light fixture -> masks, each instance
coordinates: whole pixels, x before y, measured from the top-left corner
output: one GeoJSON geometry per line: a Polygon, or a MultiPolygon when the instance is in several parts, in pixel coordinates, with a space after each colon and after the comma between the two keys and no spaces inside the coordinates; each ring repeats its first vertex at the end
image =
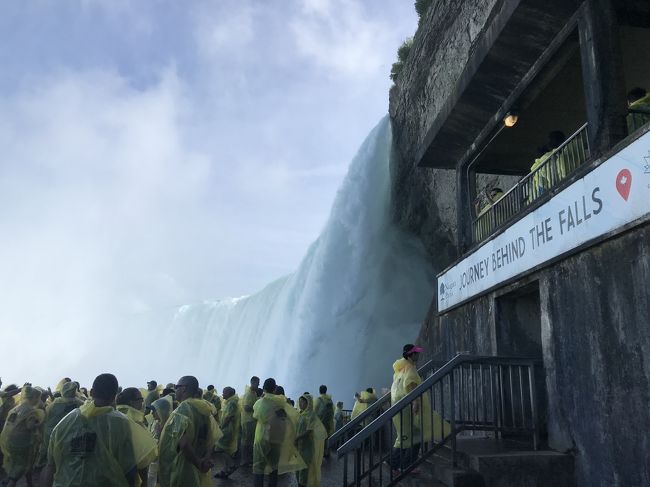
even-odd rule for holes
{"type": "Polygon", "coordinates": [[[519,117],[517,113],[513,111],[514,112],[508,112],[504,118],[503,121],[505,126],[511,128],[509,127],[513,127],[517,122],[519,117]]]}

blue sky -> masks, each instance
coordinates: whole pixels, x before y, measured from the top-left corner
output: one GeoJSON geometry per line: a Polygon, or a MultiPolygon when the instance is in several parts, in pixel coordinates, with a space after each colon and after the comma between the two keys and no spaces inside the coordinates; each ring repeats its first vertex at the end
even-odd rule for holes
{"type": "Polygon", "coordinates": [[[35,331],[52,347],[65,342],[63,335],[42,331],[47,327],[79,333],[118,319],[120,315],[214,298],[249,294],[294,269],[322,227],[348,164],[366,134],[387,111],[390,66],[401,41],[414,33],[417,21],[412,2],[401,0],[230,0],[218,1],[28,0],[0,3],[0,234],[0,293],[5,301],[0,312],[0,327],[15,341],[35,331]]]}

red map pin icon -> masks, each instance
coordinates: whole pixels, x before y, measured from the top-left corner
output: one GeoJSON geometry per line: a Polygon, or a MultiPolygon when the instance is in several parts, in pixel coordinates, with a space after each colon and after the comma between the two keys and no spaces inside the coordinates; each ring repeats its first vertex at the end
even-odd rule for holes
{"type": "Polygon", "coordinates": [[[627,201],[630,193],[632,181],[632,177],[631,172],[627,169],[622,169],[618,174],[616,180],[616,188],[619,193],[624,200],[627,201]]]}

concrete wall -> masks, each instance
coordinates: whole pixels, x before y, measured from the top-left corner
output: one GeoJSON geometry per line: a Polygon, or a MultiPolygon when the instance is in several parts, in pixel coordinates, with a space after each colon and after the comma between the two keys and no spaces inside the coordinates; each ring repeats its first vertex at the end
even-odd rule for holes
{"type": "Polygon", "coordinates": [[[433,356],[443,359],[465,350],[474,353],[497,353],[495,322],[499,317],[496,308],[499,297],[514,294],[519,289],[539,285],[542,345],[549,402],[548,422],[549,444],[553,449],[575,452],[577,484],[582,487],[605,486],[633,487],[650,485],[650,410],[648,406],[650,402],[650,222],[629,232],[579,253],[507,287],[476,299],[438,318],[432,309],[418,339],[433,356]]]}

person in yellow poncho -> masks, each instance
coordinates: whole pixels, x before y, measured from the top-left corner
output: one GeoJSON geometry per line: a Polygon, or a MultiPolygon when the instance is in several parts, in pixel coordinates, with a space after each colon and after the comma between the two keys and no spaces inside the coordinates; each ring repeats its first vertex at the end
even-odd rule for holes
{"type": "Polygon", "coordinates": [[[197,487],[202,486],[209,487],[213,485],[209,473],[213,465],[213,452],[216,444],[222,434],[213,416],[214,408],[211,404],[199,397],[199,387],[198,380],[192,376],[185,376],[180,378],[175,388],[176,392],[176,398],[179,402],[178,408],[172,412],[161,434],[159,445],[159,479],[161,487],[197,487]]]}
{"type": "Polygon", "coordinates": [[[335,404],[337,405],[336,406],[334,416],[335,426],[335,430],[339,430],[341,428],[345,425],[345,418],[343,409],[344,403],[340,401],[335,404]]]}
{"type": "Polygon", "coordinates": [[[255,433],[256,423],[253,417],[253,407],[258,398],[257,395],[257,390],[259,387],[260,380],[257,376],[253,376],[250,381],[250,385],[245,387],[245,392],[240,402],[241,406],[241,442],[240,449],[242,466],[251,464],[253,455],[253,445],[255,433]]]}
{"type": "MultiPolygon", "coordinates": [[[[433,440],[439,441],[450,434],[450,425],[445,421],[441,427],[442,418],[431,408],[429,394],[424,394],[420,399],[413,402],[412,413],[410,407],[403,409],[401,413],[392,418],[397,434],[393,452],[390,461],[392,469],[404,469],[417,459],[418,452],[422,444],[433,440]],[[433,439],[432,437],[432,420],[433,422],[433,439]]],[[[408,344],[403,347],[402,358],[396,361],[393,366],[394,373],[391,391],[391,405],[395,405],[422,382],[417,370],[418,358],[423,349],[412,344],[408,344]]]]}
{"type": "Polygon", "coordinates": [[[125,389],[116,396],[116,409],[128,417],[136,423],[147,430],[148,426],[143,409],[144,400],[141,392],[138,388],[130,387],[125,389]]]}
{"type": "Polygon", "coordinates": [[[296,435],[296,444],[298,451],[307,467],[297,473],[297,480],[300,487],[319,487],[321,479],[321,469],[324,453],[325,440],[327,439],[328,433],[314,409],[312,396],[309,394],[305,394],[299,398],[300,417],[299,417],[296,435]]]}
{"type": "Polygon", "coordinates": [[[556,160],[547,162],[555,150],[561,146],[565,141],[566,137],[562,131],[554,130],[548,134],[548,139],[547,144],[542,150],[544,151],[542,155],[536,159],[530,169],[530,173],[534,173],[528,185],[528,202],[530,203],[538,198],[556,184],[567,176],[567,169],[565,161],[561,154],[558,155],[556,160]]]}
{"type": "Polygon", "coordinates": [[[238,445],[240,434],[240,425],[241,415],[239,403],[239,398],[232,387],[225,387],[223,390],[223,406],[220,413],[220,425],[223,435],[217,444],[217,451],[224,453],[225,461],[224,469],[219,472],[215,475],[216,478],[227,479],[237,468],[235,458],[238,449],[238,445]]]}
{"type": "Polygon", "coordinates": [[[32,487],[32,472],[42,438],[42,432],[45,415],[44,411],[40,408],[41,390],[28,386],[24,386],[21,393],[21,401],[19,405],[10,410],[0,437],[0,445],[3,455],[3,467],[9,479],[8,485],[12,487],[16,485],[17,481],[24,476],[28,486],[32,487]]]}
{"type": "MultiPolygon", "coordinates": [[[[167,395],[152,402],[149,407],[153,418],[153,422],[150,426],[149,430],[156,442],[159,442],[161,433],[171,414],[173,409],[173,400],[171,396],[167,395]]],[[[153,487],[157,485],[159,463],[157,459],[150,464],[148,474],[148,486],[153,487]]]]}
{"type": "MultiPolygon", "coordinates": [[[[124,415],[138,426],[141,434],[145,434],[150,436],[153,441],[154,439],[149,430],[147,421],[143,409],[144,399],[141,391],[133,386],[125,389],[116,396],[116,410],[124,415]]],[[[136,487],[146,483],[148,475],[148,468],[153,458],[146,464],[139,463],[138,468],[138,476],[135,483],[136,487]]]]}
{"type": "Polygon", "coordinates": [[[214,385],[208,385],[206,390],[203,394],[203,399],[211,403],[215,408],[217,412],[217,416],[215,419],[219,422],[221,408],[222,406],[220,397],[215,389],[214,385]]]}
{"type": "Polygon", "coordinates": [[[45,411],[45,418],[43,435],[43,439],[37,463],[37,467],[44,467],[47,463],[47,454],[50,438],[53,430],[58,423],[69,413],[83,404],[81,400],[76,397],[77,387],[74,382],[68,382],[62,385],[61,396],[54,399],[47,407],[45,411]]]}
{"type": "MultiPolygon", "coordinates": [[[[314,403],[314,410],[316,414],[321,421],[327,432],[327,437],[331,436],[334,432],[334,405],[330,395],[327,394],[327,386],[321,385],[319,388],[319,396],[314,403]]],[[[329,451],[324,444],[325,452],[325,457],[329,458],[329,451]]]]}
{"type": "Polygon", "coordinates": [[[306,467],[295,447],[296,426],[298,418],[298,412],[290,406],[284,396],[274,394],[277,385],[273,378],[269,378],[264,383],[263,387],[264,395],[254,405],[253,417],[257,420],[253,452],[253,471],[255,487],[264,487],[264,476],[268,474],[270,487],[277,487],[278,475],[299,470],[306,467]]]}
{"type": "Polygon", "coordinates": [[[160,398],[160,394],[159,394],[157,381],[152,380],[147,382],[147,391],[144,397],[144,406],[146,412],[150,411],[152,403],[160,398]]]}
{"type": "Polygon", "coordinates": [[[48,451],[48,464],[44,472],[44,487],[88,486],[103,487],[134,487],[138,465],[146,462],[155,455],[155,444],[141,434],[141,428],[122,414],[114,410],[113,405],[118,388],[117,378],[111,374],[101,374],[94,380],[90,393],[92,400],[87,401],[79,408],[66,415],[53,430],[48,451]]]}

